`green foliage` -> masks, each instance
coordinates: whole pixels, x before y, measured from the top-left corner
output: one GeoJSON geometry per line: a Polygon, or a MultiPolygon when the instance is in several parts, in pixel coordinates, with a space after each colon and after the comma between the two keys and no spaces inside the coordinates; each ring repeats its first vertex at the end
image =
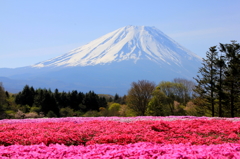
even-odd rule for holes
{"type": "Polygon", "coordinates": [[[99,103],[98,107],[107,107],[107,102],[105,97],[99,97],[99,103]]]}
{"type": "Polygon", "coordinates": [[[198,116],[197,107],[192,101],[189,101],[186,105],[186,107],[184,108],[186,115],[193,116],[198,116]]]}
{"type": "Polygon", "coordinates": [[[4,104],[6,99],[6,95],[2,82],[0,82],[0,105],[3,105],[4,104]]]}
{"type": "Polygon", "coordinates": [[[225,73],[225,80],[223,84],[223,86],[226,91],[226,93],[224,94],[228,100],[230,104],[230,111],[231,117],[234,117],[236,113],[238,113],[240,110],[240,104],[239,106],[240,98],[240,44],[233,40],[231,44],[220,44],[221,49],[220,51],[225,54],[226,65],[227,67],[225,70],[224,75],[225,73]]]}
{"type": "Polygon", "coordinates": [[[162,116],[167,115],[169,114],[167,109],[169,109],[165,106],[166,104],[166,100],[167,96],[161,91],[159,89],[155,89],[154,93],[153,91],[153,96],[150,101],[147,108],[146,115],[153,116],[162,116]]]}
{"type": "Polygon", "coordinates": [[[53,118],[58,116],[54,113],[54,112],[50,110],[47,114],[46,116],[50,118],[53,118]]]}
{"type": "Polygon", "coordinates": [[[68,107],[64,108],[61,108],[60,111],[60,116],[63,117],[69,117],[73,116],[74,112],[73,109],[72,109],[68,107]]]}
{"type": "Polygon", "coordinates": [[[196,87],[195,92],[202,98],[208,99],[207,100],[210,105],[209,108],[212,112],[212,116],[214,116],[215,109],[214,108],[214,101],[216,98],[216,94],[215,92],[216,88],[215,86],[216,82],[216,78],[217,72],[215,68],[215,64],[217,57],[218,53],[215,45],[214,47],[210,47],[208,52],[206,54],[206,59],[203,59],[203,65],[199,70],[199,74],[200,72],[201,76],[198,75],[195,79],[198,85],[196,87]]]}
{"type": "Polygon", "coordinates": [[[156,83],[145,80],[141,80],[137,82],[133,82],[131,85],[131,89],[128,92],[127,99],[126,99],[128,107],[135,111],[137,115],[142,116],[144,116],[146,112],[148,104],[152,96],[152,92],[153,92],[155,88],[155,84],[156,83]]]}
{"type": "Polygon", "coordinates": [[[92,110],[88,111],[82,116],[87,117],[96,117],[100,116],[99,112],[95,110],[92,110]]]}
{"type": "MultiPolygon", "coordinates": [[[[230,44],[220,44],[219,50],[217,50],[217,46],[210,47],[209,52],[207,52],[206,59],[203,59],[203,66],[199,70],[200,76],[198,76],[195,79],[197,83],[196,89],[194,90],[198,98],[205,100],[205,105],[206,103],[205,109],[205,113],[211,112],[211,116],[217,115],[221,117],[224,116],[229,116],[233,117],[237,115],[240,110],[240,50],[240,44],[237,44],[235,40],[230,44]]],[[[197,103],[196,103],[196,105],[202,105],[197,103]]]]}
{"type": "Polygon", "coordinates": [[[108,111],[108,116],[119,116],[120,114],[119,115],[119,111],[121,107],[122,106],[118,103],[113,103],[109,106],[108,111]]]}
{"type": "Polygon", "coordinates": [[[119,115],[123,117],[132,117],[137,116],[137,114],[134,110],[130,108],[126,105],[121,105],[119,112],[119,115]]]}
{"type": "Polygon", "coordinates": [[[16,96],[16,100],[15,100],[17,104],[26,105],[32,106],[34,102],[35,91],[33,87],[30,88],[27,84],[23,89],[24,90],[17,94],[19,95],[16,96]]]}
{"type": "Polygon", "coordinates": [[[21,105],[20,107],[19,105],[19,109],[24,113],[25,113],[29,112],[30,108],[30,106],[28,105],[21,105]]]}
{"type": "Polygon", "coordinates": [[[87,111],[90,110],[94,110],[99,111],[99,96],[92,91],[88,91],[90,92],[86,93],[85,97],[83,101],[83,103],[86,107],[87,111]]]}
{"type": "Polygon", "coordinates": [[[168,107],[166,108],[165,106],[165,114],[163,115],[175,115],[179,114],[177,113],[178,111],[176,107],[174,107],[174,101],[176,101],[180,103],[182,103],[186,102],[186,97],[185,93],[187,88],[181,83],[177,83],[165,81],[163,81],[155,88],[161,92],[165,95],[165,98],[163,99],[163,95],[160,96],[162,97],[161,99],[164,100],[164,105],[168,107]]]}
{"type": "Polygon", "coordinates": [[[16,112],[12,110],[7,110],[3,113],[6,113],[4,114],[4,118],[10,119],[15,117],[14,116],[16,112]]]}
{"type": "Polygon", "coordinates": [[[41,112],[41,108],[39,107],[34,106],[30,108],[30,112],[34,112],[39,113],[41,112]]]}

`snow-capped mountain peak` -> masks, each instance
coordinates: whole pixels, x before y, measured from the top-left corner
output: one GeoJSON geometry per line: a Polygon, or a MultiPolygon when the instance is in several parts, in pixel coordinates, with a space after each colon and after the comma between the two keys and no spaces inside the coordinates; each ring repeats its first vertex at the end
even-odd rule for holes
{"type": "Polygon", "coordinates": [[[196,55],[187,50],[181,46],[162,32],[155,27],[141,26],[126,26],[109,33],[89,43],[71,51],[65,54],[52,59],[41,62],[34,65],[31,67],[46,67],[51,66],[55,67],[62,66],[66,67],[71,66],[81,66],[102,65],[109,64],[113,62],[119,62],[127,60],[132,61],[136,63],[140,60],[145,60],[145,59],[153,61],[161,65],[169,65],[182,66],[183,62],[186,62],[186,60],[195,60],[200,61],[201,59],[196,55]]]}
{"type": "Polygon", "coordinates": [[[192,79],[197,73],[201,64],[201,59],[196,55],[184,48],[155,27],[139,26],[126,26],[105,35],[87,44],[55,58],[38,63],[34,65],[21,68],[11,69],[0,69],[0,75],[5,78],[0,78],[6,85],[6,90],[22,90],[22,89],[26,83],[37,88],[46,88],[57,89],[64,91],[79,90],[83,92],[88,92],[89,90],[93,90],[99,93],[110,94],[120,93],[122,95],[126,93],[133,81],[141,80],[143,79],[153,81],[157,83],[164,80],[170,81],[175,78],[183,78],[192,79]]]}

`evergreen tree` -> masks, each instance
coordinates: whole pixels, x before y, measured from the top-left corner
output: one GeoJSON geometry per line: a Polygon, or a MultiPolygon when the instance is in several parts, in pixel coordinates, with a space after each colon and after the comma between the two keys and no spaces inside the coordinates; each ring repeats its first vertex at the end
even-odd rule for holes
{"type": "Polygon", "coordinates": [[[119,103],[121,99],[120,98],[118,94],[116,93],[114,97],[114,101],[115,103],[119,103]]]}
{"type": "Polygon", "coordinates": [[[216,59],[215,65],[217,76],[216,74],[216,79],[217,83],[216,86],[216,90],[218,97],[218,112],[219,117],[222,117],[223,115],[223,111],[222,104],[225,96],[224,95],[223,83],[225,78],[224,71],[226,67],[224,59],[224,55],[223,57],[222,55],[216,59]]]}
{"type": "Polygon", "coordinates": [[[5,94],[6,94],[6,98],[9,98],[10,97],[8,91],[6,91],[5,94]]]}
{"type": "Polygon", "coordinates": [[[44,89],[43,94],[43,99],[41,105],[41,110],[46,114],[50,111],[54,112],[57,116],[59,114],[59,110],[57,106],[56,102],[53,96],[51,91],[44,89]]]}
{"type": "Polygon", "coordinates": [[[1,82],[0,83],[0,119],[4,118],[5,115],[3,114],[5,114],[4,111],[3,105],[6,101],[6,95],[4,89],[4,88],[1,82]]]}
{"type": "Polygon", "coordinates": [[[4,104],[6,99],[6,92],[5,94],[4,88],[2,82],[0,82],[0,106],[4,104]]]}
{"type": "Polygon", "coordinates": [[[56,104],[58,107],[59,109],[60,107],[60,94],[58,90],[59,89],[55,89],[54,93],[53,94],[54,98],[56,102],[56,104]]]}
{"type": "Polygon", "coordinates": [[[206,54],[206,59],[203,58],[203,66],[199,69],[200,77],[198,74],[197,78],[193,78],[196,80],[197,84],[196,88],[194,90],[200,98],[205,99],[206,99],[207,103],[211,104],[210,105],[210,107],[208,107],[211,111],[211,115],[214,116],[215,114],[215,110],[214,108],[216,96],[216,77],[217,73],[215,68],[216,58],[218,54],[216,47],[217,46],[212,46],[214,47],[210,47],[208,52],[206,54]]]}
{"type": "Polygon", "coordinates": [[[99,99],[98,95],[93,92],[94,91],[88,91],[90,92],[86,93],[83,104],[86,106],[87,111],[90,110],[94,111],[93,110],[99,111],[99,99]]]}
{"type": "Polygon", "coordinates": [[[56,101],[54,97],[54,94],[49,90],[43,89],[39,89],[36,91],[36,95],[34,99],[34,104],[38,107],[40,107],[42,112],[46,115],[49,111],[51,111],[58,116],[59,114],[59,109],[57,105],[56,101]]]}
{"type": "Polygon", "coordinates": [[[238,103],[240,102],[240,44],[233,40],[231,44],[220,44],[221,52],[225,53],[226,61],[227,68],[224,73],[226,77],[225,82],[225,89],[229,98],[230,102],[230,109],[231,117],[234,117],[236,112],[240,111],[240,107],[238,103]]]}
{"type": "Polygon", "coordinates": [[[31,107],[33,105],[34,101],[35,91],[33,87],[30,88],[27,84],[20,93],[16,96],[16,100],[14,101],[18,104],[23,105],[29,105],[31,107]]]}
{"type": "Polygon", "coordinates": [[[78,107],[80,103],[78,100],[78,92],[76,90],[72,91],[69,95],[69,105],[71,109],[75,110],[75,111],[79,109],[79,107],[78,107]]]}
{"type": "Polygon", "coordinates": [[[107,102],[105,97],[99,97],[99,107],[107,108],[105,107],[107,107],[107,102]]]}
{"type": "Polygon", "coordinates": [[[60,95],[59,104],[59,108],[64,108],[68,106],[69,106],[68,102],[69,104],[68,100],[69,102],[68,94],[67,93],[63,91],[60,95]]]}

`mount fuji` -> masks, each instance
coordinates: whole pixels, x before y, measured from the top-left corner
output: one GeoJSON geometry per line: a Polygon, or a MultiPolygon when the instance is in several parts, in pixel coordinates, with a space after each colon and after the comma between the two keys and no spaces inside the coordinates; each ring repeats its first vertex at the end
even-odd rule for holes
{"type": "Polygon", "coordinates": [[[164,80],[170,81],[174,78],[179,77],[188,79],[192,79],[197,73],[202,61],[198,56],[186,49],[169,37],[155,27],[141,26],[127,26],[109,33],[80,47],[60,56],[44,61],[38,63],[30,66],[12,69],[0,69],[0,81],[2,81],[6,90],[14,92],[22,90],[23,86],[27,84],[36,87],[56,89],[57,88],[63,91],[78,90],[84,92],[92,90],[98,93],[111,94],[126,94],[132,82],[144,79],[158,83],[164,80]]]}

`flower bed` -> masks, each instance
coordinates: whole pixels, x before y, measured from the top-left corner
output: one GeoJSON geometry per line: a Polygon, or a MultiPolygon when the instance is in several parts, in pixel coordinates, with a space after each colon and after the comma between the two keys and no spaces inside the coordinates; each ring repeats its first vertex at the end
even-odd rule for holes
{"type": "Polygon", "coordinates": [[[174,144],[157,144],[145,142],[140,143],[130,144],[124,145],[120,145],[98,144],[86,146],[69,146],[54,144],[47,146],[42,144],[40,145],[25,146],[19,145],[14,145],[6,147],[0,145],[0,155],[1,159],[16,158],[20,158],[29,159],[36,158],[40,159],[49,158],[47,159],[56,158],[69,158],[74,159],[78,158],[83,159],[97,159],[101,158],[108,159],[119,158],[117,159],[126,158],[136,159],[140,158],[145,159],[156,158],[165,158],[188,159],[192,158],[205,159],[223,159],[240,158],[240,144],[231,144],[209,145],[210,146],[202,145],[174,144]]]}
{"type": "Polygon", "coordinates": [[[142,117],[122,118],[118,117],[78,118],[60,118],[38,119],[10,120],[4,120],[0,121],[0,158],[33,158],[40,156],[39,158],[117,158],[154,158],[158,156],[165,158],[239,158],[240,148],[240,122],[238,119],[212,118],[200,117],[202,118],[192,117],[142,117]]]}

